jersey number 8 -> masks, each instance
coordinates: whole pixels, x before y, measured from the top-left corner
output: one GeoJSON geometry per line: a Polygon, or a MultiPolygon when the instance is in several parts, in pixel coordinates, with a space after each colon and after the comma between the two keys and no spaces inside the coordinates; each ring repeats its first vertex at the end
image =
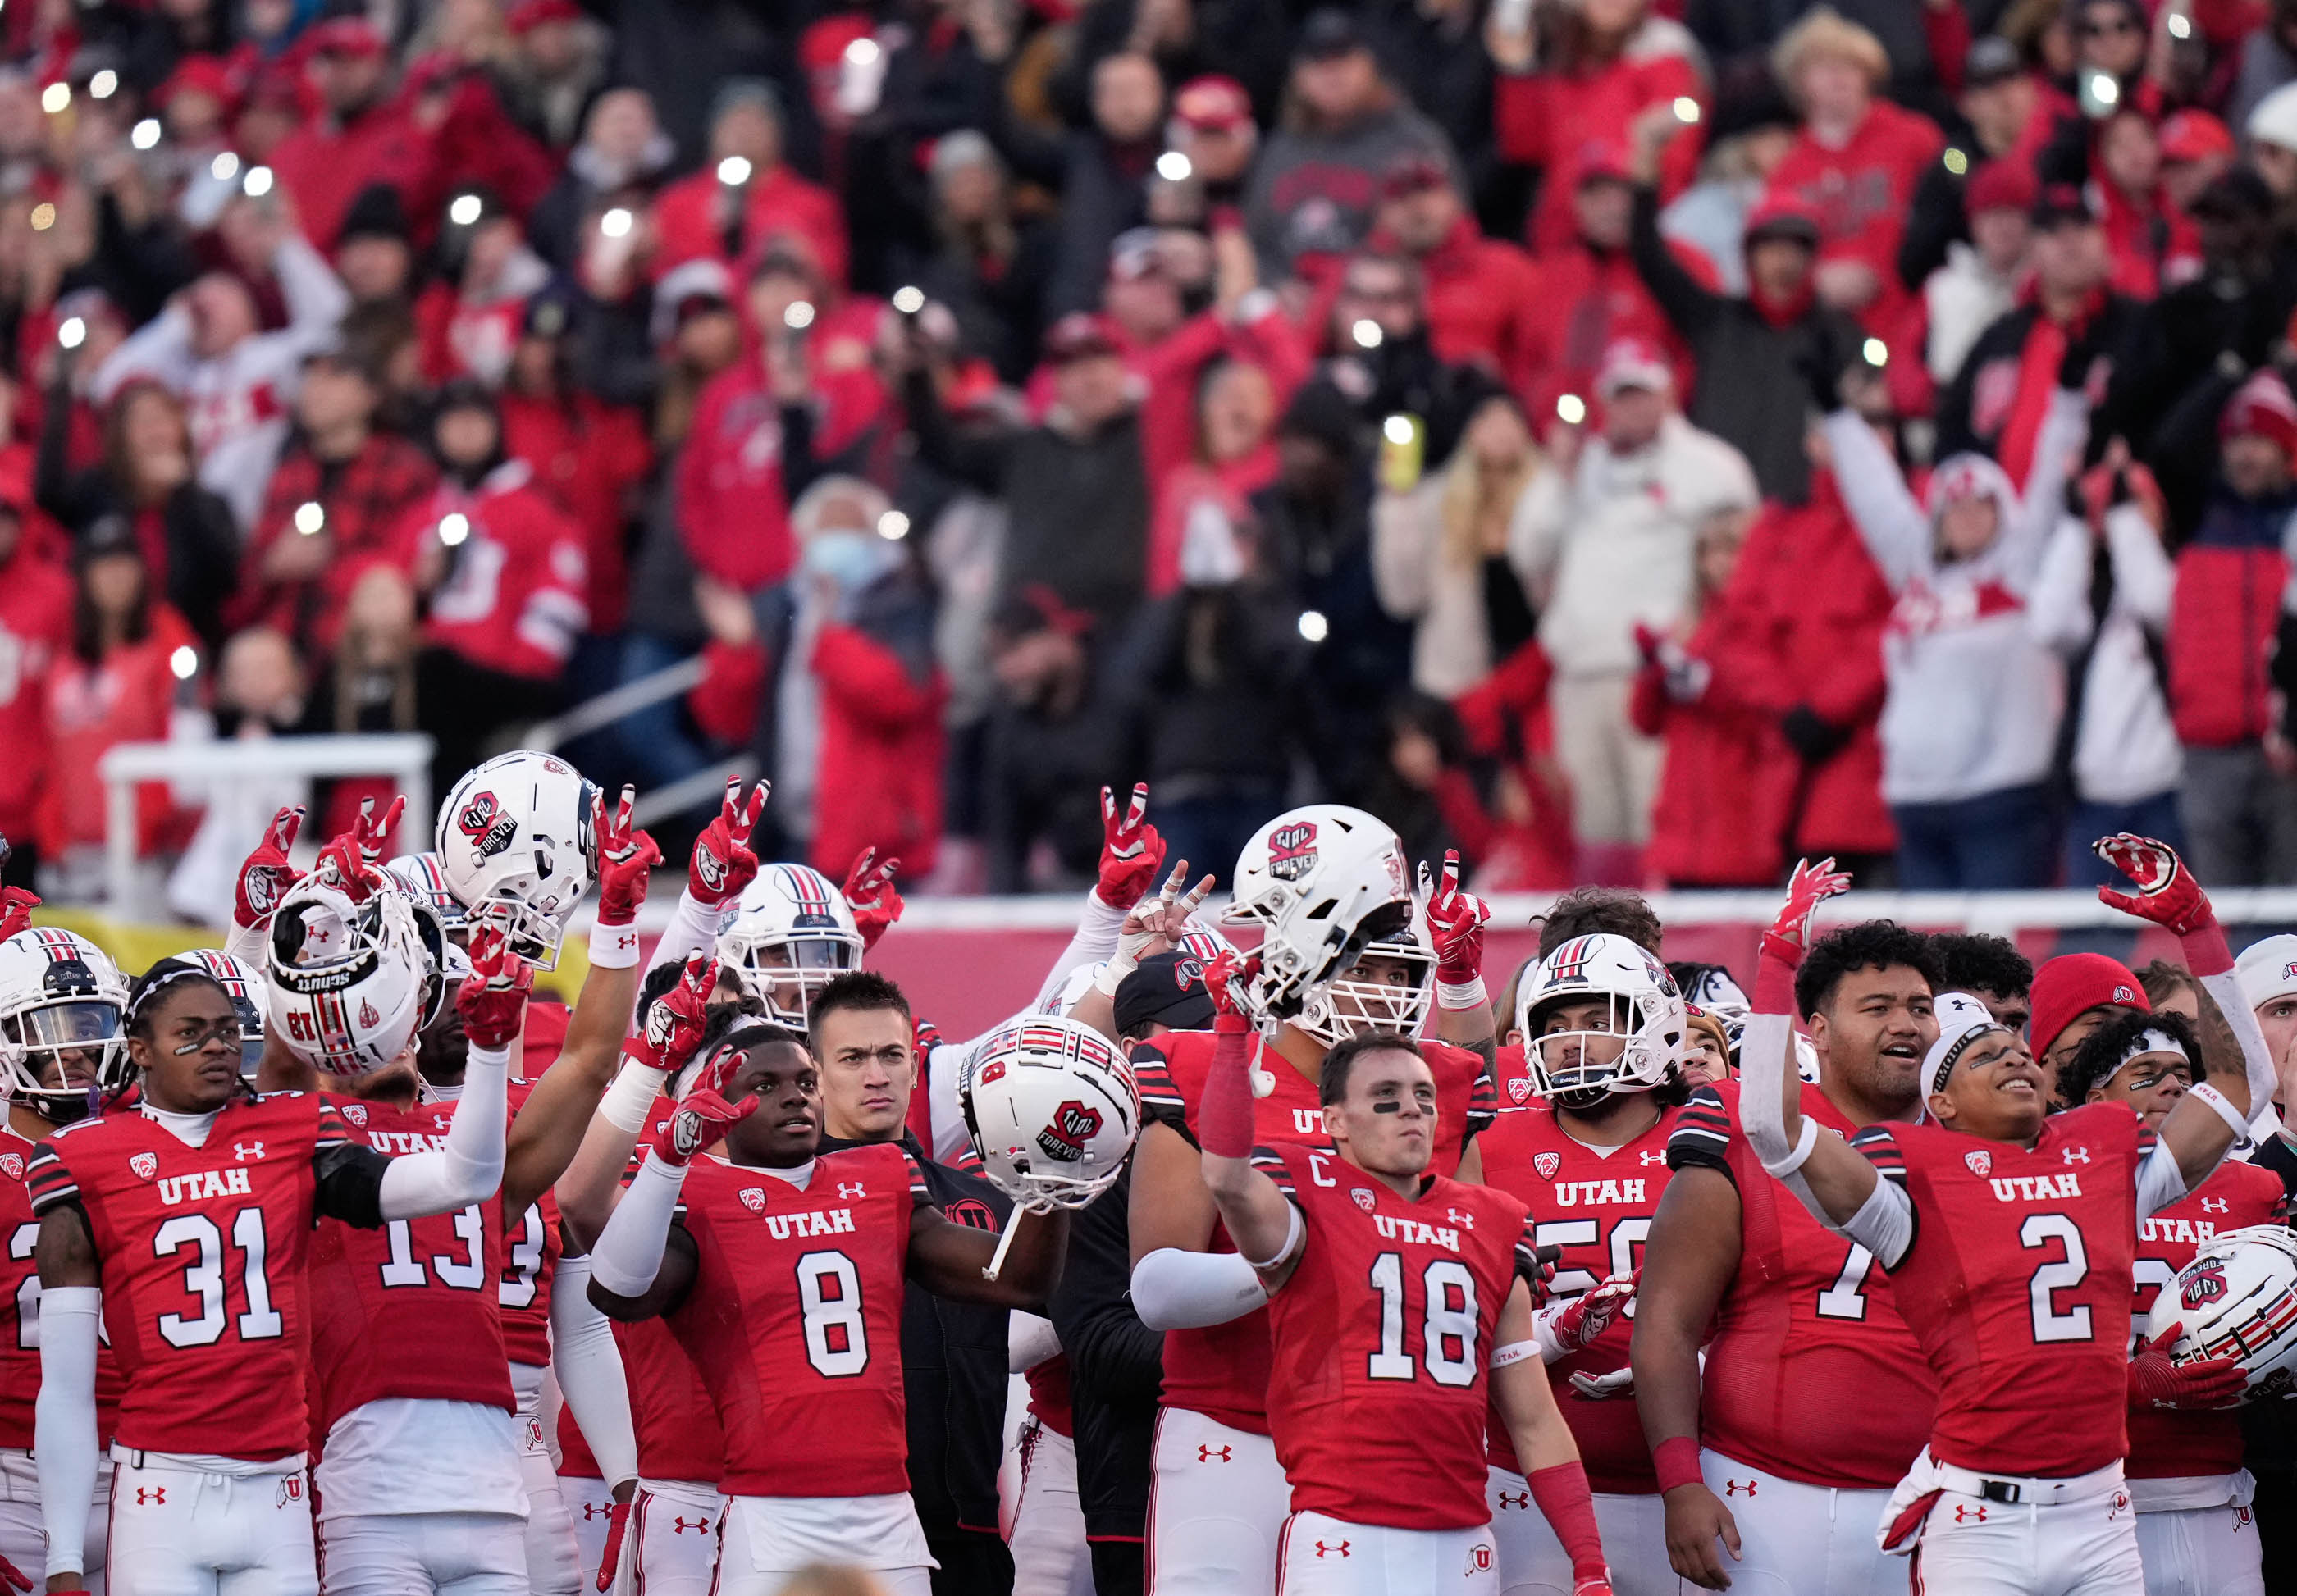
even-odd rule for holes
{"type": "MultiPolygon", "coordinates": [[[[1421,1333],[1421,1359],[1429,1378],[1441,1386],[1470,1386],[1476,1379],[1478,1321],[1473,1275],[1463,1263],[1439,1258],[1428,1264],[1422,1280],[1425,1306],[1421,1333]]],[[[1404,1342],[1405,1291],[1403,1261],[1398,1254],[1384,1253],[1375,1260],[1369,1272],[1370,1282],[1381,1297],[1380,1345],[1367,1360],[1367,1375],[1371,1379],[1411,1381],[1416,1378],[1417,1366],[1404,1342]]]]}

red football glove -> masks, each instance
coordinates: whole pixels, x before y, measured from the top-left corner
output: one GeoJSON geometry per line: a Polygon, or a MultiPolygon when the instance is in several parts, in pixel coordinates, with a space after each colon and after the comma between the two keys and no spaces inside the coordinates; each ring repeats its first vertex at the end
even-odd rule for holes
{"type": "Polygon", "coordinates": [[[1104,826],[1104,847],[1099,858],[1097,894],[1103,903],[1115,909],[1131,910],[1153,887],[1164,857],[1165,844],[1155,827],[1144,820],[1148,790],[1146,783],[1136,785],[1125,810],[1120,816],[1112,790],[1102,787],[1100,798],[1104,826]]]}
{"type": "Polygon", "coordinates": [[[689,1062],[699,1043],[707,1016],[707,1003],[717,983],[717,965],[698,954],[688,958],[682,978],[648,1008],[643,1033],[625,1044],[626,1055],[640,1065],[674,1074],[689,1062]]]}
{"type": "Polygon", "coordinates": [[[378,868],[383,848],[404,809],[404,796],[394,796],[390,807],[378,820],[375,816],[373,799],[362,800],[359,812],[350,830],[330,841],[321,851],[313,874],[322,884],[340,888],[355,902],[362,902],[388,880],[378,868]]]}
{"type": "Polygon", "coordinates": [[[261,843],[247,856],[241,867],[235,888],[234,922],[239,929],[252,929],[268,919],[284,893],[303,878],[288,857],[306,813],[302,805],[293,805],[277,810],[268,827],[261,843]]]}
{"type": "Polygon", "coordinates": [[[1540,1309],[1535,1319],[1535,1337],[1545,1349],[1552,1345],[1562,1356],[1581,1350],[1597,1339],[1616,1320],[1634,1296],[1639,1275],[1613,1276],[1573,1299],[1540,1309]]]}
{"type": "Polygon", "coordinates": [[[759,861],[748,844],[770,787],[762,778],[754,785],[746,801],[739,800],[740,778],[729,780],[720,816],[714,819],[698,837],[689,863],[688,892],[696,902],[713,908],[738,896],[757,875],[759,861]]]}
{"type": "Polygon", "coordinates": [[[2246,1391],[2247,1376],[2237,1361],[2228,1358],[2213,1358],[2175,1363],[2169,1353],[2183,1329],[2175,1323],[2161,1336],[2143,1344],[2128,1365],[2127,1405],[2133,1410],[2150,1408],[2188,1410],[2226,1409],[2238,1404],[2246,1391]]]}
{"type": "Polygon", "coordinates": [[[726,1085],[748,1056],[743,1050],[724,1049],[719,1060],[683,1098],[654,1139],[654,1153],[665,1164],[680,1167],[724,1139],[733,1127],[761,1106],[753,1093],[732,1103],[722,1095],[726,1085]]]}
{"type": "Polygon", "coordinates": [[[0,1581],[20,1592],[29,1592],[34,1589],[34,1583],[4,1557],[0,1557],[0,1581]]]}
{"type": "Polygon", "coordinates": [[[613,927],[632,925],[646,896],[651,866],[662,862],[661,850],[648,834],[633,827],[631,817],[635,789],[625,785],[611,823],[605,813],[603,793],[594,793],[592,802],[592,830],[598,842],[600,900],[597,918],[600,924],[613,927]]]}
{"type": "Polygon", "coordinates": [[[2098,889],[2100,901],[2129,915],[2155,923],[2181,936],[2217,923],[2208,898],[2175,851],[2164,843],[2124,832],[2094,842],[2092,851],[2126,876],[2138,889],[2135,895],[2103,886],[2098,889]]]}
{"type": "Polygon", "coordinates": [[[841,887],[842,896],[853,914],[867,952],[875,946],[885,931],[899,920],[905,905],[893,881],[900,860],[892,857],[877,862],[874,848],[868,848],[853,862],[841,887]]]}
{"type": "Polygon", "coordinates": [[[491,1052],[507,1049],[519,1034],[532,982],[533,969],[508,950],[506,937],[490,926],[473,931],[467,949],[472,970],[461,983],[457,998],[457,1008],[471,1045],[491,1052]]]}
{"type": "Polygon", "coordinates": [[[12,886],[0,889],[0,942],[30,927],[30,910],[43,902],[40,898],[28,889],[12,886]]]}
{"type": "Polygon", "coordinates": [[[1811,921],[1820,903],[1850,890],[1849,875],[1837,870],[1831,856],[1814,864],[1807,860],[1799,861],[1791,879],[1787,901],[1762,940],[1762,951],[1792,965],[1799,964],[1808,943],[1811,921]]]}
{"type": "Polygon", "coordinates": [[[1561,1250],[1560,1246],[1537,1246],[1526,1236],[1519,1238],[1514,1246],[1515,1273],[1526,1281],[1535,1309],[1544,1305],[1548,1300],[1561,1250]]]}
{"type": "Polygon", "coordinates": [[[630,1510],[630,1503],[616,1501],[610,1509],[609,1522],[596,1582],[596,1590],[601,1592],[608,1592],[613,1585],[630,1510]]]}
{"type": "Polygon", "coordinates": [[[1220,1021],[1248,1022],[1249,1016],[1244,996],[1251,979],[1257,974],[1260,962],[1257,953],[1245,956],[1226,949],[1205,966],[1204,985],[1215,1008],[1217,1029],[1240,1028],[1244,1026],[1221,1026],[1220,1021]]]}
{"type": "Polygon", "coordinates": [[[1460,889],[1460,859],[1457,850],[1446,850],[1441,879],[1431,887],[1429,870],[1424,861],[1420,868],[1420,884],[1431,941],[1437,956],[1437,980],[1447,985],[1461,986],[1479,979],[1483,959],[1484,927],[1491,913],[1486,901],[1460,889]]]}

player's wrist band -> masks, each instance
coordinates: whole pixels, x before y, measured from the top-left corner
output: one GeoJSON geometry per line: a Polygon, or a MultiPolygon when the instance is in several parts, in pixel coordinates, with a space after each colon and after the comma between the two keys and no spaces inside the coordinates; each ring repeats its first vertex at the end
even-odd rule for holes
{"type": "Polygon", "coordinates": [[[1762,1160],[1764,1169],[1774,1178],[1783,1179],[1798,1171],[1807,1160],[1816,1143],[1819,1129],[1815,1121],[1806,1115],[1801,1120],[1801,1130],[1794,1148],[1782,1158],[1775,1162],[1767,1159],[1762,1160]]]}
{"type": "Polygon", "coordinates": [[[637,925],[612,926],[599,922],[593,925],[589,934],[589,959],[592,967],[613,969],[635,967],[640,956],[637,925]]]}
{"type": "Polygon", "coordinates": [[[1700,1466],[1699,1443],[1691,1437],[1675,1436],[1661,1442],[1654,1448],[1651,1454],[1659,1490],[1662,1494],[1680,1485],[1703,1484],[1703,1471],[1700,1466]]]}
{"type": "Polygon", "coordinates": [[[1274,1255],[1265,1260],[1245,1259],[1256,1271],[1274,1268],[1292,1255],[1303,1238],[1305,1224],[1300,1209],[1296,1205],[1288,1204],[1289,1216],[1286,1238],[1274,1255]]]}
{"type": "Polygon", "coordinates": [[[1094,980],[1094,988],[1112,1000],[1123,981],[1137,968],[1137,957],[1127,954],[1121,947],[1109,959],[1104,961],[1094,980]]]}
{"type": "Polygon", "coordinates": [[[2247,1118],[2218,1090],[2206,1082],[2200,1082],[2189,1089],[2186,1096],[2202,1101],[2234,1130],[2237,1145],[2246,1145],[2251,1139],[2251,1129],[2247,1118]]]}
{"type": "Polygon", "coordinates": [[[1494,1350],[1489,1362],[1489,1369],[1495,1370],[1507,1367],[1513,1363],[1542,1356],[1541,1349],[1536,1340],[1527,1340],[1509,1344],[1494,1350]]]}
{"type": "Polygon", "coordinates": [[[2223,974],[2235,968],[2235,963],[2222,927],[2213,917],[2180,935],[2181,950],[2192,973],[2198,978],[2223,974]]]}
{"type": "Polygon", "coordinates": [[[668,1082],[669,1072],[625,1056],[623,1066],[601,1098],[597,1113],[618,1130],[635,1134],[644,1129],[647,1112],[668,1082]]]}
{"type": "Polygon", "coordinates": [[[1454,1011],[1487,1008],[1489,1005],[1488,994],[1481,975],[1478,974],[1463,983],[1453,983],[1438,980],[1437,986],[1439,1005],[1444,1010],[1454,1011]]]}

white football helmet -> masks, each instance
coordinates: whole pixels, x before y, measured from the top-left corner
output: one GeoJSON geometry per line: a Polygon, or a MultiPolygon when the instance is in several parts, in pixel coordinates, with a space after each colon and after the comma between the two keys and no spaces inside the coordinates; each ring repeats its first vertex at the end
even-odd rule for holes
{"type": "Polygon", "coordinates": [[[251,1080],[257,1072],[264,1048],[267,985],[262,973],[246,962],[220,949],[196,949],[174,956],[183,961],[195,966],[214,978],[229,997],[240,1021],[243,1050],[242,1071],[251,1080]]]}
{"type": "Polygon", "coordinates": [[[86,1111],[90,1085],[105,1094],[125,1084],[130,1069],[121,1023],[130,986],[112,959],[92,942],[60,928],[43,926],[25,930],[0,942],[0,1099],[23,1100],[44,1117],[61,1124],[86,1111]]]}
{"type": "Polygon", "coordinates": [[[1141,1123],[1140,1101],[1131,1066],[1103,1037],[1088,1026],[1063,1016],[1040,1016],[1018,1019],[980,1042],[964,1069],[957,1087],[964,1119],[987,1178],[1024,1206],[1083,1207],[1118,1178],[1141,1123]]]}
{"type": "Polygon", "coordinates": [[[522,749],[477,765],[457,784],[440,810],[434,835],[439,870],[453,897],[469,912],[470,923],[492,925],[504,933],[512,952],[541,970],[555,968],[565,926],[595,878],[597,844],[592,827],[593,800],[598,790],[556,756],[522,749]]]}
{"type": "Polygon", "coordinates": [[[1400,841],[1392,829],[1367,812],[1343,805],[1315,804],[1288,811],[1264,826],[1241,851],[1232,878],[1232,901],[1223,920],[1262,926],[1261,967],[1245,995],[1247,1005],[1263,1024],[1288,1023],[1330,1045],[1374,1027],[1416,1034],[1425,1019],[1432,994],[1434,959],[1417,917],[1400,841]],[[1346,977],[1366,956],[1405,960],[1416,966],[1416,980],[1405,986],[1346,977]]]}
{"type": "Polygon", "coordinates": [[[2201,1244],[2194,1257],[2156,1295],[2145,1328],[2149,1340],[2176,1326],[2183,1329],[2169,1354],[2178,1363],[2222,1356],[2238,1360],[2247,1377],[2246,1400],[2279,1399],[2297,1389],[2297,1236],[2279,1224],[2261,1224],[2223,1232],[2201,1244]]]}
{"type": "Polygon", "coordinates": [[[330,1075],[358,1076],[392,1063],[443,999],[438,953],[427,945],[418,911],[407,897],[392,890],[377,891],[359,904],[338,890],[306,880],[285,894],[272,924],[267,951],[267,1024],[295,1055],[330,1075]]]}
{"type": "Polygon", "coordinates": [[[443,930],[450,935],[467,932],[470,914],[449,886],[437,851],[406,853],[383,862],[382,868],[407,896],[419,902],[427,903],[437,917],[443,930]]]}
{"type": "Polygon", "coordinates": [[[838,885],[817,870],[797,863],[764,865],[740,896],[736,915],[718,941],[717,958],[740,971],[745,985],[762,998],[772,1020],[802,1032],[808,1029],[811,999],[838,975],[861,968],[865,946],[853,915],[838,885]]]}
{"type": "Polygon", "coordinates": [[[1563,942],[1526,974],[1518,986],[1516,1025],[1524,1041],[1527,1073],[1536,1093],[1568,1107],[1586,1107],[1612,1092],[1646,1092],[1664,1083],[1680,1062],[1687,1024],[1685,1004],[1666,967],[1640,945],[1624,936],[1599,933],[1563,942]],[[1560,1006],[1591,1000],[1608,1000],[1608,1016],[1584,1028],[1543,1033],[1547,1013],[1560,1006]]]}

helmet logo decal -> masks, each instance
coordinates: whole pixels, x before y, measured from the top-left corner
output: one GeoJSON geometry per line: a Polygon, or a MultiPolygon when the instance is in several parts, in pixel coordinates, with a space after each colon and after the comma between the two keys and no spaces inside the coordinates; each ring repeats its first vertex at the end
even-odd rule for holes
{"type": "Polygon", "coordinates": [[[1297,880],[1314,868],[1318,858],[1317,848],[1318,827],[1314,821],[1299,821],[1276,828],[1269,835],[1269,875],[1286,882],[1297,880]]]}
{"type": "Polygon", "coordinates": [[[1099,1132],[1103,1123],[1099,1110],[1073,1098],[1061,1104],[1055,1111],[1049,1123],[1037,1134],[1036,1141],[1048,1156],[1065,1162],[1074,1162],[1082,1156],[1084,1144],[1099,1132]]]}
{"type": "Polygon", "coordinates": [[[2212,1257],[2202,1260],[2198,1266],[2189,1271],[2181,1282],[2180,1299],[2183,1306],[2192,1309],[2224,1296],[2227,1289],[2222,1260],[2212,1257]]]}
{"type": "Polygon", "coordinates": [[[1556,949],[1544,962],[1546,975],[1545,984],[1550,987],[1567,983],[1577,983],[1584,978],[1585,966],[1599,950],[1593,938],[1582,937],[1569,942],[1556,949]]]}
{"type": "Polygon", "coordinates": [[[381,1016],[375,1008],[371,1000],[363,997],[361,1002],[358,1016],[361,1025],[371,1029],[380,1024],[381,1016]]]}
{"type": "Polygon", "coordinates": [[[516,819],[502,812],[498,801],[490,790],[473,794],[457,814],[457,827],[469,841],[480,860],[490,859],[508,850],[517,832],[516,819]]]}

